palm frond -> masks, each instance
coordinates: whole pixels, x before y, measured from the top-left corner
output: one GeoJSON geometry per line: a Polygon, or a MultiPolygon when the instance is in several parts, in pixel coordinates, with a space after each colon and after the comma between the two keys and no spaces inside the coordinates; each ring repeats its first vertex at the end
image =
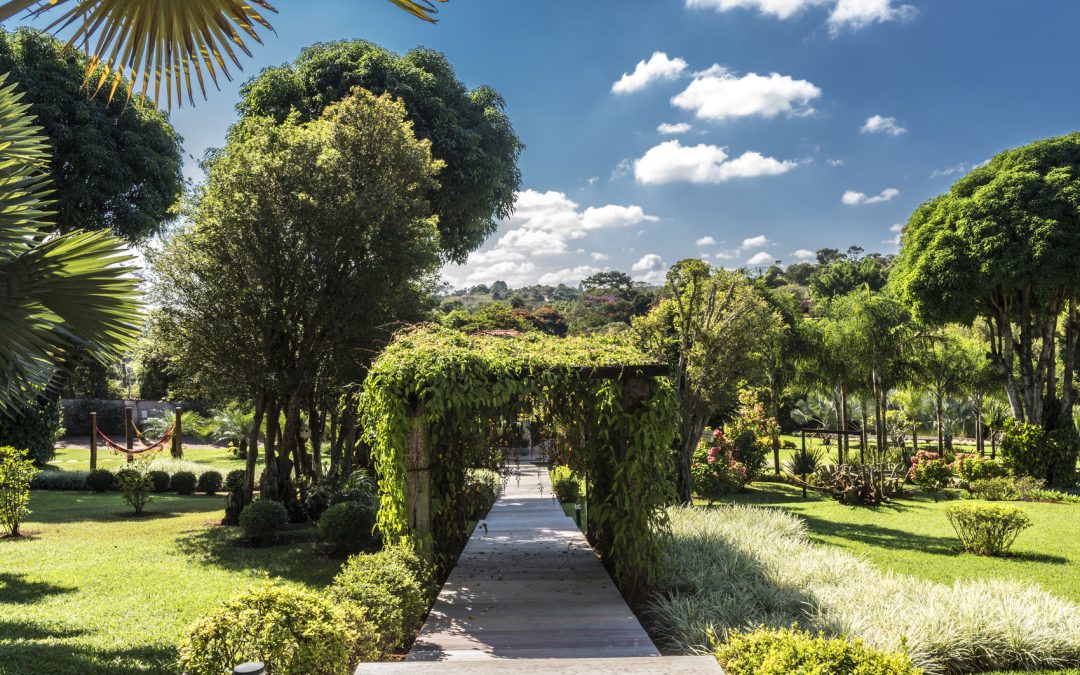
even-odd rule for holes
{"type": "MultiPolygon", "coordinates": [[[[260,30],[274,31],[265,15],[278,12],[267,0],[7,0],[0,3],[0,22],[24,11],[35,17],[48,13],[53,19],[44,30],[55,33],[70,32],[69,41],[71,45],[82,45],[90,56],[86,81],[97,93],[108,84],[110,101],[125,76],[129,81],[128,98],[138,89],[141,98],[161,103],[161,86],[165,87],[165,107],[171,109],[174,95],[179,106],[185,93],[192,106],[196,86],[205,99],[207,79],[217,88],[219,75],[231,81],[230,63],[238,70],[243,70],[238,52],[251,56],[246,40],[261,44],[260,30]]],[[[434,3],[448,0],[389,0],[395,5],[421,19],[432,22],[437,11],[434,3]]]]}

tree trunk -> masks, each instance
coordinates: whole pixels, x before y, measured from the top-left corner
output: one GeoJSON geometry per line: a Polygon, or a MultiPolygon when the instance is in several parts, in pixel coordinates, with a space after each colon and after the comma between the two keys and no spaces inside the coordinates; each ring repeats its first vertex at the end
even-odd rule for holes
{"type": "MultiPolygon", "coordinates": [[[[839,422],[840,430],[845,433],[848,425],[847,418],[847,392],[841,384],[840,389],[840,399],[839,422]]],[[[846,456],[847,442],[847,434],[842,432],[838,440],[838,465],[842,465],[846,456]]]]}
{"type": "Polygon", "coordinates": [[[251,502],[254,494],[255,473],[259,451],[258,440],[260,430],[266,407],[266,395],[258,397],[256,402],[252,430],[247,440],[248,452],[246,457],[244,486],[242,504],[245,505],[251,502]]]}
{"type": "Polygon", "coordinates": [[[944,454],[943,416],[942,412],[943,404],[943,399],[942,395],[938,394],[935,397],[935,413],[937,429],[937,446],[939,455],[943,458],[944,454]]]}
{"type": "Polygon", "coordinates": [[[692,459],[704,431],[706,416],[700,414],[684,413],[681,442],[682,446],[680,452],[677,476],[677,484],[678,498],[681,503],[687,504],[692,503],[693,493],[693,486],[691,472],[692,459]]]}
{"type": "Polygon", "coordinates": [[[774,460],[774,468],[776,476],[780,476],[781,471],[780,464],[780,450],[779,427],[780,422],[779,415],[779,398],[777,388],[774,383],[770,387],[771,404],[773,417],[777,425],[778,432],[773,436],[772,441],[774,460]]]}

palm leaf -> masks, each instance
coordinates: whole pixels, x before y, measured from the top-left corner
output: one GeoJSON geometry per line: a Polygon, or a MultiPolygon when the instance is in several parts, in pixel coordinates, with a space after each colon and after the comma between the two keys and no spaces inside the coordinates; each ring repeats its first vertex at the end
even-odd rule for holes
{"type": "Polygon", "coordinates": [[[6,76],[0,75],[0,411],[7,412],[37,395],[53,375],[58,361],[71,347],[83,347],[103,359],[114,358],[134,339],[139,318],[138,281],[124,265],[132,259],[123,242],[105,232],[80,232],[50,236],[46,143],[12,86],[5,86],[6,76]]]}
{"type": "MultiPolygon", "coordinates": [[[[267,0],[8,0],[0,2],[0,22],[26,10],[33,18],[48,13],[52,20],[45,30],[56,33],[70,31],[69,43],[84,46],[90,56],[86,82],[97,92],[108,84],[110,101],[125,77],[130,80],[129,97],[138,89],[140,98],[149,98],[160,104],[162,83],[165,90],[165,108],[172,108],[174,94],[179,106],[185,93],[192,105],[196,86],[205,99],[207,78],[217,88],[219,75],[231,81],[230,64],[242,71],[238,52],[252,56],[245,40],[262,43],[258,30],[273,31],[265,15],[278,12],[267,0]]],[[[395,5],[424,20],[432,21],[437,10],[432,0],[389,0],[395,5]]]]}

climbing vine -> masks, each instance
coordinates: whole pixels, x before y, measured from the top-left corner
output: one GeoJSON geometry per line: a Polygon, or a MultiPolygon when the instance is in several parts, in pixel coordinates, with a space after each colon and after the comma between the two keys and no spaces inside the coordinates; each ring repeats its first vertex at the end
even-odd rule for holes
{"type": "Polygon", "coordinates": [[[463,489],[467,470],[478,467],[494,468],[502,458],[492,452],[501,437],[520,420],[532,420],[543,435],[554,440],[560,460],[588,478],[590,536],[621,585],[630,592],[639,592],[654,567],[655,535],[665,525],[663,508],[672,495],[670,459],[676,426],[677,402],[667,377],[640,377],[653,361],[626,341],[615,336],[556,337],[539,334],[514,335],[468,334],[437,326],[421,326],[400,333],[371,367],[360,400],[360,415],[372,450],[382,499],[376,527],[390,541],[412,537],[406,495],[408,480],[406,453],[411,433],[426,428],[430,451],[434,552],[443,556],[464,544],[466,517],[463,489]]]}

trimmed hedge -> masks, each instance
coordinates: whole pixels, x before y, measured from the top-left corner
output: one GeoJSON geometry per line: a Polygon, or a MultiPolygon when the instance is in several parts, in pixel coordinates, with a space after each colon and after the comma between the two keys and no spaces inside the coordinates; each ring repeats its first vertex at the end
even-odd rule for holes
{"type": "Polygon", "coordinates": [[[240,514],[239,525],[247,538],[257,543],[263,544],[273,542],[286,527],[288,523],[288,512],[282,504],[273,500],[259,499],[247,505],[240,514]]]}
{"type": "Polygon", "coordinates": [[[376,520],[377,510],[373,505],[362,502],[350,501],[332,505],[319,517],[318,528],[323,539],[337,551],[348,553],[358,553],[375,541],[373,532],[376,520]]]}
{"type": "Polygon", "coordinates": [[[90,472],[82,471],[68,471],[53,469],[39,470],[31,481],[31,490],[81,491],[88,490],[87,479],[90,472]]]}
{"type": "Polygon", "coordinates": [[[158,470],[153,470],[148,472],[148,476],[153,483],[155,493],[163,493],[168,491],[171,481],[171,477],[167,472],[158,470]]]}
{"type": "Polygon", "coordinates": [[[389,652],[404,646],[418,627],[429,605],[429,586],[424,577],[424,566],[412,552],[398,547],[389,547],[376,553],[351,556],[328,590],[330,597],[338,602],[355,604],[367,609],[369,618],[383,631],[379,639],[384,650],[389,652]]]}
{"type": "Polygon", "coordinates": [[[915,667],[907,655],[873,650],[857,639],[851,640],[812,635],[806,631],[801,631],[796,627],[777,630],[762,627],[750,632],[734,633],[722,644],[716,647],[714,653],[719,663],[729,675],[787,675],[791,673],[842,675],[918,675],[921,671],[915,667]]]}
{"type": "Polygon", "coordinates": [[[193,495],[196,489],[197,481],[195,474],[188,471],[181,471],[172,475],[170,482],[170,489],[180,495],[193,495]]]}
{"type": "Polygon", "coordinates": [[[197,482],[197,492],[209,495],[213,495],[221,490],[223,483],[222,474],[214,470],[209,470],[200,475],[197,482]]]}
{"type": "Polygon", "coordinates": [[[106,469],[98,469],[90,471],[86,478],[86,487],[90,490],[101,493],[113,489],[115,482],[115,477],[113,473],[106,469]]]}

